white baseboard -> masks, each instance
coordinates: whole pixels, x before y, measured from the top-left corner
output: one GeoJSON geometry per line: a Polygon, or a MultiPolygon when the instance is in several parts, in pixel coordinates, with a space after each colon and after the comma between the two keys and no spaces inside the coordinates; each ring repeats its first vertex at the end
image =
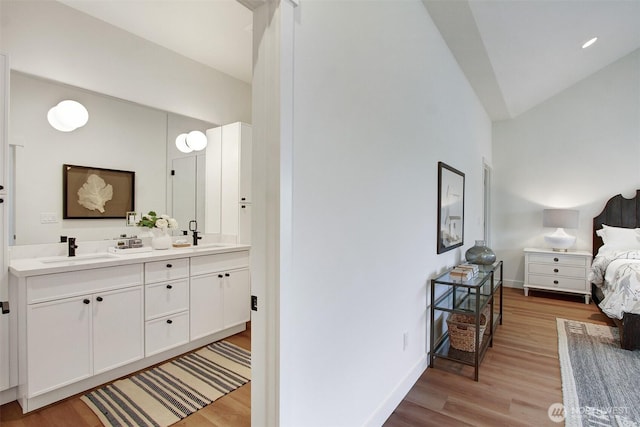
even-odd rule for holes
{"type": "Polygon", "coordinates": [[[383,425],[384,423],[402,401],[407,394],[427,368],[429,363],[429,358],[426,353],[414,366],[400,383],[382,403],[367,421],[364,425],[367,426],[375,427],[383,425]]]}
{"type": "Polygon", "coordinates": [[[523,282],[519,281],[511,280],[503,280],[503,285],[504,287],[513,288],[523,289],[523,282]]]}
{"type": "Polygon", "coordinates": [[[1,391],[0,392],[0,405],[3,405],[10,402],[17,400],[17,387],[11,387],[11,388],[1,391]]]}

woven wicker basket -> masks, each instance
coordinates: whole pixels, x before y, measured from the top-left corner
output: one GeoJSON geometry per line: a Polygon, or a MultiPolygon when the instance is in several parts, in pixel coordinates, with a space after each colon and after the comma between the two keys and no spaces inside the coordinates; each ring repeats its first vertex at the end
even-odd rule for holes
{"type": "MultiPolygon", "coordinates": [[[[475,352],[475,316],[457,313],[453,313],[447,320],[447,323],[450,341],[451,346],[456,349],[468,352],[475,352]]],[[[489,318],[488,305],[487,307],[480,316],[480,342],[482,342],[489,318]]]]}

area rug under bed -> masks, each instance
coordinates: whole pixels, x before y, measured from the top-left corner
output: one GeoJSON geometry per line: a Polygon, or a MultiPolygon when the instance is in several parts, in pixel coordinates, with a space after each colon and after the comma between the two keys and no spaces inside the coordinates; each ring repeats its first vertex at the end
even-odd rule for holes
{"type": "Polygon", "coordinates": [[[557,323],[559,342],[559,354],[561,369],[565,426],[571,427],[578,426],[640,426],[640,351],[621,350],[618,329],[613,327],[557,318],[557,323]]]}
{"type": "Polygon", "coordinates": [[[219,341],[156,367],[112,383],[86,394],[81,398],[96,414],[105,426],[168,426],[182,419],[250,381],[251,371],[251,357],[250,352],[226,341],[219,341]]]}

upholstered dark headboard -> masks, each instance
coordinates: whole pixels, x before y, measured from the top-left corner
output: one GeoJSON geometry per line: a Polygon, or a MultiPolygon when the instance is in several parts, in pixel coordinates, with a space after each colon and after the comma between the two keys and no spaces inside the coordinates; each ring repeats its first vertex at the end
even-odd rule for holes
{"type": "Polygon", "coordinates": [[[593,219],[593,249],[592,251],[594,258],[603,243],[602,239],[596,235],[596,231],[602,228],[602,224],[618,227],[631,228],[635,228],[640,227],[640,190],[637,190],[635,198],[627,199],[620,194],[609,199],[601,213],[593,219]]]}

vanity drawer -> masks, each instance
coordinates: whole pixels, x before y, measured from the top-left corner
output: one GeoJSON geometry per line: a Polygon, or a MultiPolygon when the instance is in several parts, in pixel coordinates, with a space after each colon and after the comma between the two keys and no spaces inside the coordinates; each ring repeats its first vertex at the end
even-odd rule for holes
{"type": "Polygon", "coordinates": [[[578,267],[563,265],[537,264],[529,264],[529,272],[531,273],[552,275],[556,275],[580,278],[584,279],[586,276],[586,269],[578,267]]]}
{"type": "Polygon", "coordinates": [[[27,303],[29,304],[81,295],[91,294],[95,292],[134,286],[143,284],[143,274],[142,264],[130,264],[118,266],[74,271],[27,277],[26,281],[27,291],[27,303]]]}
{"type": "Polygon", "coordinates": [[[564,277],[559,277],[545,276],[529,274],[527,284],[533,286],[538,286],[551,289],[556,288],[585,291],[588,285],[584,278],[583,279],[579,279],[564,277]]]}
{"type": "Polygon", "coordinates": [[[189,316],[188,312],[182,312],[176,314],[152,320],[146,322],[145,331],[145,355],[149,356],[189,342],[189,316]]]}
{"type": "Polygon", "coordinates": [[[528,254],[528,261],[532,263],[562,264],[567,265],[577,266],[581,266],[586,267],[586,263],[587,261],[584,256],[572,256],[560,254],[528,254]]]}
{"type": "Polygon", "coordinates": [[[172,280],[189,277],[189,258],[181,258],[179,259],[173,259],[162,261],[149,262],[144,264],[145,279],[145,283],[152,283],[172,280]]]}
{"type": "Polygon", "coordinates": [[[145,315],[147,320],[161,316],[182,311],[188,310],[189,306],[189,282],[187,278],[182,280],[152,284],[145,287],[145,315]]]}
{"type": "Polygon", "coordinates": [[[241,251],[237,252],[220,253],[210,255],[196,256],[191,258],[191,276],[234,269],[245,268],[249,266],[249,251],[241,251]]]}

